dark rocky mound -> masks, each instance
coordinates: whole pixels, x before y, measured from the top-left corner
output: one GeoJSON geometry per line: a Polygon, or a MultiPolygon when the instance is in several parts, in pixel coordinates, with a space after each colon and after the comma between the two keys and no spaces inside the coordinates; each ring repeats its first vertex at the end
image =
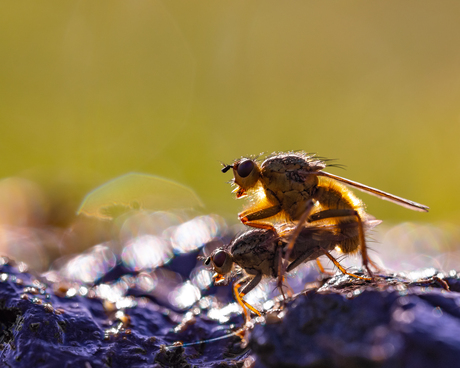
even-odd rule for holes
{"type": "Polygon", "coordinates": [[[30,368],[35,367],[58,368],[137,367],[236,367],[241,365],[247,349],[241,348],[240,338],[234,335],[211,343],[200,343],[182,348],[180,341],[197,341],[209,339],[228,334],[230,323],[242,324],[241,316],[237,316],[226,325],[222,325],[210,320],[203,315],[186,319],[181,315],[158,305],[149,300],[144,300],[123,312],[113,310],[112,306],[106,302],[96,298],[78,296],[66,297],[59,290],[53,291],[51,285],[47,285],[29,273],[20,273],[16,267],[6,264],[0,267],[0,367],[30,368]]]}
{"type": "Polygon", "coordinates": [[[425,291],[419,288],[402,295],[396,291],[366,291],[353,299],[348,299],[342,295],[311,293],[297,297],[288,307],[285,316],[281,322],[255,326],[251,336],[251,347],[260,360],[258,367],[331,367],[455,367],[460,365],[460,296],[456,293],[447,294],[438,290],[425,291]]]}
{"type": "Polygon", "coordinates": [[[91,295],[83,296],[78,294],[71,297],[55,285],[47,284],[38,276],[23,272],[9,262],[0,266],[0,367],[80,367],[85,368],[108,367],[239,367],[247,366],[267,367],[455,367],[460,365],[460,285],[455,272],[444,279],[434,277],[411,283],[402,277],[386,277],[375,282],[357,280],[346,277],[333,277],[320,288],[301,293],[281,307],[267,312],[265,320],[259,318],[252,331],[247,331],[248,348],[242,348],[240,337],[230,333],[244,324],[241,315],[234,313],[225,325],[207,316],[205,303],[199,301],[188,313],[180,314],[143,297],[135,297],[136,302],[128,308],[118,309],[112,304],[91,295]],[[444,290],[448,283],[451,291],[444,290]]]}

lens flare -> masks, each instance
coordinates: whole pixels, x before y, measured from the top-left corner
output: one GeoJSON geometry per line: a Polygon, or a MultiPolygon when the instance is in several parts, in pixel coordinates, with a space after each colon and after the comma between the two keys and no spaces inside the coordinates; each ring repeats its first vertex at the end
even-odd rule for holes
{"type": "Polygon", "coordinates": [[[193,190],[174,181],[164,178],[152,175],[136,173],[129,173],[112,180],[102,185],[91,192],[85,197],[78,210],[77,214],[96,217],[103,219],[114,219],[123,214],[141,209],[160,211],[164,210],[192,208],[202,207],[203,205],[200,199],[193,190]]]}
{"type": "Polygon", "coordinates": [[[119,238],[122,244],[129,242],[133,238],[144,235],[153,235],[161,237],[165,230],[171,227],[180,225],[187,219],[186,215],[180,212],[169,212],[161,211],[155,212],[139,211],[134,213],[123,221],[123,223],[120,227],[119,238]]]}
{"type": "Polygon", "coordinates": [[[168,299],[171,304],[176,307],[181,309],[185,309],[190,307],[197,301],[201,298],[201,294],[200,290],[189,281],[187,281],[173,290],[169,295],[168,299]]]}
{"type": "Polygon", "coordinates": [[[173,252],[170,243],[159,237],[152,235],[143,235],[130,240],[122,252],[121,257],[124,264],[128,267],[134,270],[154,269],[168,262],[173,256],[173,252]]]}
{"type": "Polygon", "coordinates": [[[61,271],[66,278],[72,280],[87,283],[92,283],[106,273],[116,265],[116,257],[109,247],[104,245],[96,245],[85,253],[71,259],[64,267],[61,271]]]}
{"type": "Polygon", "coordinates": [[[213,272],[212,272],[208,269],[202,266],[198,267],[196,267],[191,273],[190,277],[192,284],[196,286],[201,290],[205,290],[209,288],[212,284],[213,282],[213,277],[212,279],[213,272]]]}
{"type": "Polygon", "coordinates": [[[142,273],[138,274],[134,281],[136,286],[140,289],[145,292],[150,292],[154,289],[158,282],[157,279],[150,274],[146,272],[140,272],[142,273]]]}
{"type": "Polygon", "coordinates": [[[173,232],[171,236],[171,242],[175,252],[178,253],[186,253],[197,249],[213,239],[215,237],[222,231],[225,226],[225,222],[218,216],[201,216],[195,218],[180,225],[173,232]]]}
{"type": "Polygon", "coordinates": [[[220,323],[224,323],[228,322],[233,314],[240,314],[241,312],[241,308],[237,303],[233,302],[226,305],[222,308],[218,308],[214,307],[209,309],[207,316],[211,319],[219,321],[220,323]]]}

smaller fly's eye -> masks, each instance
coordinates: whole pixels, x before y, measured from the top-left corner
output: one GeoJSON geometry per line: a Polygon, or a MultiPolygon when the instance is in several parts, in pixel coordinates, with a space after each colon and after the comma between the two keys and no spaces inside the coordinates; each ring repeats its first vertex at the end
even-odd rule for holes
{"type": "Polygon", "coordinates": [[[221,268],[224,264],[227,258],[227,256],[226,252],[222,251],[218,251],[213,257],[212,260],[216,267],[221,268]]]}
{"type": "Polygon", "coordinates": [[[239,176],[243,178],[249,176],[252,171],[254,167],[254,162],[251,160],[245,160],[238,165],[237,171],[239,176]]]}
{"type": "Polygon", "coordinates": [[[206,266],[210,264],[211,258],[209,257],[207,257],[204,262],[204,263],[206,266]]]}

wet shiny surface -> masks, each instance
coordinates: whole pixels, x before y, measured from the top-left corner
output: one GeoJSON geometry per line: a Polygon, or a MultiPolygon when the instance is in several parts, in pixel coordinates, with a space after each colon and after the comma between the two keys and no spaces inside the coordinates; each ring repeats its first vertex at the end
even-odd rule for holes
{"type": "Polygon", "coordinates": [[[0,308],[0,345],[2,352],[0,363],[12,367],[118,367],[134,366],[139,367],[150,367],[155,363],[183,366],[180,362],[205,367],[227,361],[230,352],[234,360],[244,360],[247,349],[241,348],[240,339],[231,332],[242,323],[238,309],[223,311],[212,318],[224,306],[213,297],[204,297],[190,309],[188,303],[198,298],[195,287],[186,282],[181,289],[171,292],[177,297],[171,301],[188,312],[179,313],[158,304],[149,297],[127,295],[129,290],[134,289],[139,285],[139,278],[125,275],[113,282],[90,286],[83,286],[78,283],[69,283],[62,280],[52,283],[45,279],[19,270],[14,262],[2,258],[0,269],[0,298],[3,302],[0,308]],[[183,347],[184,341],[193,343],[183,347]],[[195,297],[189,300],[191,290],[195,297]],[[212,339],[209,343],[199,341],[212,339]],[[229,317],[226,321],[222,320],[225,315],[229,317]]]}
{"type": "MultiPolygon", "coordinates": [[[[267,278],[243,298],[263,313],[263,317],[254,318],[251,323],[257,325],[253,333],[250,326],[235,334],[244,324],[240,306],[233,299],[230,278],[228,286],[213,286],[212,271],[197,256],[204,257],[236,236],[242,227],[228,227],[223,219],[216,215],[190,216],[182,212],[156,212],[140,211],[116,220],[111,229],[114,239],[95,245],[79,254],[58,258],[47,272],[39,274],[24,262],[0,258],[0,297],[6,301],[1,312],[3,361],[15,367],[25,367],[32,361],[38,367],[60,367],[64,361],[85,367],[86,362],[91,362],[91,367],[120,366],[136,363],[140,367],[148,367],[155,362],[164,364],[207,366],[215,364],[273,366],[265,350],[267,341],[275,341],[269,345],[295,355],[301,353],[289,349],[274,337],[270,325],[279,323],[291,325],[286,319],[303,299],[302,295],[285,305],[276,290],[274,280],[267,278]],[[252,352],[244,348],[249,341],[252,352]]],[[[312,262],[300,266],[286,278],[295,293],[311,290],[317,303],[306,302],[309,308],[318,307],[321,316],[323,305],[328,305],[331,293],[336,305],[345,305],[337,310],[338,315],[349,308],[360,310],[380,300],[397,300],[411,296],[422,299],[437,295],[429,318],[450,318],[445,305],[456,302],[460,284],[456,270],[434,267],[450,257],[437,254],[455,235],[447,239],[445,233],[427,225],[402,224],[395,227],[379,228],[372,234],[381,241],[370,245],[376,249],[373,259],[392,268],[400,267],[405,261],[406,271],[395,273],[382,268],[375,283],[352,279],[341,274],[320,277],[312,262]],[[448,293],[443,291],[446,281],[453,291],[448,293]],[[435,244],[435,249],[431,250],[427,243],[435,244]],[[396,241],[401,236],[405,242],[396,241]]],[[[391,362],[406,351],[405,345],[363,345],[369,350],[364,357],[368,363],[378,359],[391,362]]],[[[409,326],[419,320],[418,307],[408,312],[389,309],[392,317],[384,323],[400,323],[409,326]]],[[[352,257],[340,260],[346,266],[357,265],[360,261],[352,257]]],[[[298,334],[302,338],[303,331],[283,331],[281,335],[298,334]]],[[[323,322],[334,324],[343,320],[330,317],[323,322]]],[[[406,332],[398,330],[398,341],[406,339],[406,332]]],[[[351,346],[336,354],[354,354],[351,346]]],[[[370,317],[369,331],[375,328],[370,317]]],[[[312,345],[319,343],[314,334],[312,345]]],[[[348,344],[345,333],[343,343],[348,344]]],[[[310,366],[304,362],[299,366],[310,366]]]]}
{"type": "MultiPolygon", "coordinates": [[[[235,334],[243,323],[240,307],[232,299],[231,294],[221,294],[225,287],[206,289],[189,280],[180,282],[167,270],[155,272],[157,282],[145,271],[133,275],[123,274],[111,281],[90,285],[58,278],[50,281],[57,274],[49,273],[45,277],[29,273],[23,263],[16,263],[3,257],[0,261],[0,326],[1,362],[12,367],[89,367],[149,367],[153,365],[185,367],[191,364],[197,367],[221,366],[240,367],[275,367],[290,363],[300,367],[350,367],[366,367],[373,364],[384,367],[428,366],[447,367],[460,357],[460,333],[459,295],[460,283],[457,272],[452,271],[447,274],[431,269],[405,274],[380,275],[374,282],[359,280],[338,274],[321,282],[307,285],[308,289],[285,303],[278,297],[259,304],[265,315],[253,319],[240,336],[235,334]],[[166,278],[176,285],[163,300],[154,291],[166,278]],[[443,281],[451,287],[450,293],[443,289],[443,281]],[[413,278],[423,276],[414,283],[413,278]],[[200,291],[209,295],[201,296],[200,291]]],[[[264,289],[260,289],[252,297],[257,301],[264,289]]],[[[202,271],[193,272],[196,281],[202,271]]]]}

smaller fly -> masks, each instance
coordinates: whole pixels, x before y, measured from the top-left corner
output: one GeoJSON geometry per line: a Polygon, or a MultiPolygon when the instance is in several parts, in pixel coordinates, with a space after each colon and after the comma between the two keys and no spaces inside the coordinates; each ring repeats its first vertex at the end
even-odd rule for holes
{"type": "MultiPolygon", "coordinates": [[[[235,298],[242,308],[247,321],[249,318],[248,309],[260,316],[259,311],[244,300],[243,297],[257,286],[264,276],[275,278],[279,276],[283,265],[288,273],[301,264],[318,258],[325,255],[345,274],[358,278],[370,280],[346,271],[329,252],[357,236],[359,229],[358,223],[350,222],[331,225],[313,226],[304,226],[296,238],[292,249],[288,249],[288,244],[293,232],[292,227],[277,230],[273,228],[248,230],[239,236],[229,244],[214,250],[210,256],[204,261],[205,265],[211,264],[215,272],[214,279],[217,284],[235,275],[239,267],[246,274],[234,283],[233,288],[235,298]]],[[[363,224],[366,231],[382,222],[368,216],[363,224]]]]}

